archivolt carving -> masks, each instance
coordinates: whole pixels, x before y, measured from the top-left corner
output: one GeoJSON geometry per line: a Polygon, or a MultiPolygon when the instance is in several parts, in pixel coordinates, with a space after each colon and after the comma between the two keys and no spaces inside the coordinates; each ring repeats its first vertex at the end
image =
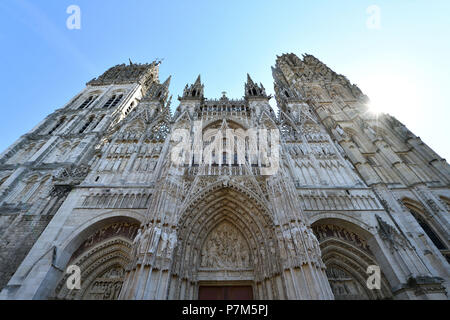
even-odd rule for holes
{"type": "Polygon", "coordinates": [[[346,296],[349,294],[355,294],[354,290],[347,287],[347,292],[343,292],[339,285],[336,285],[336,280],[340,281],[344,279],[336,279],[330,271],[331,270],[327,270],[327,275],[336,298],[339,299],[380,299],[389,298],[391,295],[389,285],[383,274],[381,277],[381,290],[368,290],[366,285],[367,275],[366,270],[369,265],[377,265],[375,259],[367,255],[361,254],[361,251],[349,245],[343,245],[342,247],[339,241],[329,240],[321,244],[323,255],[323,260],[328,269],[332,269],[337,268],[345,272],[348,278],[347,279],[353,282],[354,287],[359,287],[359,296],[346,296]]]}
{"type": "Polygon", "coordinates": [[[102,275],[96,278],[89,288],[84,296],[85,300],[117,300],[124,281],[125,272],[122,266],[119,265],[112,268],[102,275]]]}
{"type": "Polygon", "coordinates": [[[178,228],[178,245],[175,250],[172,274],[183,279],[194,277],[198,268],[205,269],[221,268],[225,270],[238,267],[242,268],[253,269],[255,280],[260,281],[280,272],[279,252],[277,248],[277,239],[274,233],[273,221],[267,212],[259,206],[250,198],[232,188],[227,188],[223,187],[206,194],[189,206],[179,219],[178,228]]]}
{"type": "Polygon", "coordinates": [[[124,280],[124,269],[126,265],[130,260],[131,244],[129,240],[119,236],[105,241],[93,247],[77,258],[72,258],[69,264],[80,267],[81,273],[81,290],[68,290],[66,284],[69,274],[64,275],[55,291],[57,299],[98,300],[110,300],[117,299],[124,280]]]}
{"type": "Polygon", "coordinates": [[[328,224],[326,225],[315,225],[313,228],[315,234],[317,235],[319,242],[323,241],[327,238],[333,237],[349,242],[363,250],[369,253],[371,253],[366,240],[355,233],[347,230],[339,226],[328,224]]]}
{"type": "Polygon", "coordinates": [[[190,210],[196,207],[200,202],[205,201],[209,198],[211,198],[211,194],[221,189],[226,188],[234,190],[237,195],[240,199],[249,198],[253,200],[252,202],[256,205],[261,212],[269,212],[266,198],[262,198],[257,195],[262,193],[256,179],[254,184],[244,180],[250,178],[242,178],[241,180],[234,178],[231,181],[230,178],[225,176],[220,179],[213,179],[209,177],[203,178],[199,178],[193,185],[186,198],[188,199],[185,203],[182,210],[190,210]]]}
{"type": "Polygon", "coordinates": [[[139,224],[133,224],[126,222],[121,222],[119,223],[111,224],[97,231],[86,239],[74,253],[72,257],[74,258],[79,256],[88,249],[93,247],[97,244],[109,238],[121,236],[127,239],[134,239],[135,236],[139,227],[139,224]]]}
{"type": "Polygon", "coordinates": [[[332,265],[327,268],[326,273],[336,300],[358,300],[363,299],[368,301],[369,297],[361,284],[350,274],[344,269],[334,265],[332,265]]]}
{"type": "Polygon", "coordinates": [[[313,229],[319,240],[322,253],[322,259],[327,267],[327,275],[334,294],[336,299],[381,299],[390,297],[391,293],[388,282],[382,274],[381,285],[381,290],[368,290],[366,286],[367,275],[366,270],[369,265],[378,265],[374,256],[367,243],[367,239],[356,233],[340,226],[333,224],[314,224],[313,229]]]}

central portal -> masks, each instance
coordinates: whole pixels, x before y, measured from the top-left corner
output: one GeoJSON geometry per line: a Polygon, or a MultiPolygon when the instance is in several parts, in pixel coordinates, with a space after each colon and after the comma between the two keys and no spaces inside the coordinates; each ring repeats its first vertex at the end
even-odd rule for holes
{"type": "Polygon", "coordinates": [[[274,233],[272,218],[264,204],[250,197],[254,192],[245,188],[245,181],[234,177],[232,181],[226,181],[226,188],[223,181],[215,183],[208,182],[205,177],[204,183],[209,183],[206,190],[182,212],[178,226],[178,239],[174,254],[174,261],[172,269],[173,279],[170,284],[169,295],[172,299],[189,300],[195,299],[244,300],[279,298],[273,294],[275,284],[277,289],[283,287],[280,279],[274,279],[279,276],[278,267],[279,253],[276,249],[277,239],[274,233]]]}
{"type": "Polygon", "coordinates": [[[253,291],[251,286],[199,286],[199,300],[253,300],[253,291]]]}

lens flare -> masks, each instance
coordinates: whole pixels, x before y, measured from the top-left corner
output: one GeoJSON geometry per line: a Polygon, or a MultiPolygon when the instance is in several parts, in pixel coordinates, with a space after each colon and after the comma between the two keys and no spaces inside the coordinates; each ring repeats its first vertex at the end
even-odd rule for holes
{"type": "Polygon", "coordinates": [[[414,81],[406,77],[398,75],[389,75],[387,76],[375,76],[363,80],[360,87],[368,96],[370,100],[368,105],[369,111],[376,114],[383,113],[387,113],[398,116],[406,114],[410,114],[409,115],[420,107],[420,89],[414,82],[414,81]]]}

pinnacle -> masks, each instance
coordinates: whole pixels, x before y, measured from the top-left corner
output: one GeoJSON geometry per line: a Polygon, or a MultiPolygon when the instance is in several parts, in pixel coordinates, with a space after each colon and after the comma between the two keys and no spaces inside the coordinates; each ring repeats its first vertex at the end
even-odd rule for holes
{"type": "Polygon", "coordinates": [[[165,81],[163,84],[163,86],[169,87],[171,80],[171,74],[165,81]]]}
{"type": "Polygon", "coordinates": [[[199,73],[198,77],[195,82],[194,85],[200,85],[201,83],[201,77],[199,73]]]}
{"type": "Polygon", "coordinates": [[[247,83],[253,85],[254,83],[252,79],[248,73],[247,74],[247,83]]]}

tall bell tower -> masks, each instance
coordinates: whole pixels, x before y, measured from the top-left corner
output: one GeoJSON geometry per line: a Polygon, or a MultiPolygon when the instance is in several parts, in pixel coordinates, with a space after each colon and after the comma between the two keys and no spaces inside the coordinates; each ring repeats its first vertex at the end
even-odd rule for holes
{"type": "Polygon", "coordinates": [[[343,156],[387,213],[385,218],[376,217],[376,227],[385,247],[386,258],[397,261],[397,265],[382,266],[381,270],[393,269],[390,281],[394,296],[411,298],[440,296],[449,285],[448,249],[449,228],[447,192],[450,172],[448,163],[440,157],[396,119],[388,114],[373,114],[368,108],[368,99],[357,86],[353,84],[344,76],[338,74],[312,55],[303,55],[303,60],[292,54],[285,54],[278,57],[273,71],[275,86],[282,112],[296,113],[289,101],[297,97],[325,129],[343,156]]]}

